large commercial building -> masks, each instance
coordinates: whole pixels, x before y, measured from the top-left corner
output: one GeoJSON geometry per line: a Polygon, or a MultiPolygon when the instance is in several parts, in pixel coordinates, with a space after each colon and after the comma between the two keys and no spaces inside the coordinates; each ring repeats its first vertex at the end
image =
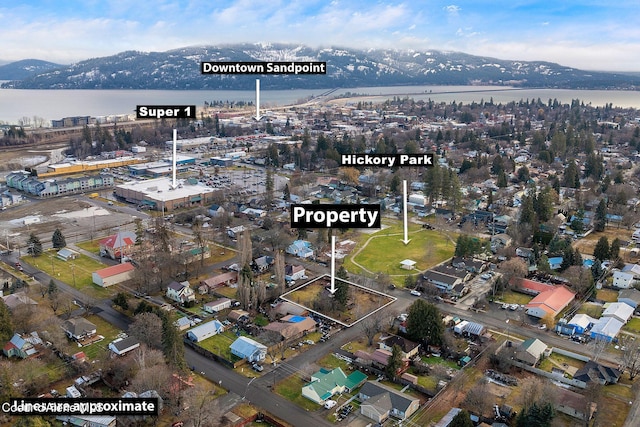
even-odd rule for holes
{"type": "Polygon", "coordinates": [[[22,171],[18,171],[7,174],[7,186],[40,197],[51,197],[69,194],[74,194],[109,188],[114,185],[114,177],[106,173],[102,173],[95,175],[76,177],[43,179],[32,176],[28,172],[22,171]]]}
{"type": "Polygon", "coordinates": [[[207,206],[211,204],[218,190],[213,189],[198,182],[197,179],[192,178],[184,180],[177,180],[174,188],[173,181],[169,178],[164,177],[142,181],[133,181],[115,186],[115,194],[128,202],[147,207],[149,209],[169,211],[184,207],[201,206],[207,206]]]}

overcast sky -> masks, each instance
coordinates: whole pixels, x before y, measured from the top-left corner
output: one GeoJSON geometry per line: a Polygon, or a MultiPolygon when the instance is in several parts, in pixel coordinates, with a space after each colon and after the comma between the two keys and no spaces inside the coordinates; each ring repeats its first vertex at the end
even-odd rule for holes
{"type": "Polygon", "coordinates": [[[66,64],[90,58],[111,55],[125,50],[162,51],[186,46],[236,43],[281,42],[323,47],[435,49],[515,60],[542,60],[586,70],[640,71],[640,0],[601,1],[597,0],[467,0],[461,1],[415,0],[398,1],[354,0],[319,1],[313,0],[181,0],[32,0],[27,2],[13,1],[11,6],[0,6],[0,62],[33,58],[66,64]]]}

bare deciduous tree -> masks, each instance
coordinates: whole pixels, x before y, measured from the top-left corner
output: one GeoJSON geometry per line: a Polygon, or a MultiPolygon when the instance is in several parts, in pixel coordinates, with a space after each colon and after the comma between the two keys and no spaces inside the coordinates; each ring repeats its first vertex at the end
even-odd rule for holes
{"type": "Polygon", "coordinates": [[[162,349],[162,321],[159,316],[153,313],[142,313],[135,316],[133,321],[130,325],[128,329],[129,334],[137,338],[140,342],[153,349],[162,349]]]}
{"type": "Polygon", "coordinates": [[[222,412],[215,395],[215,389],[209,389],[199,384],[183,392],[183,397],[185,410],[183,414],[186,419],[193,427],[220,426],[224,425],[222,418],[222,412]]]}
{"type": "Polygon", "coordinates": [[[368,341],[368,345],[372,346],[376,334],[382,330],[383,318],[380,312],[376,312],[367,317],[360,322],[362,330],[364,334],[368,341]]]}
{"type": "Polygon", "coordinates": [[[622,363],[623,369],[627,371],[629,375],[629,378],[632,382],[636,376],[640,373],[640,343],[637,341],[625,340],[623,344],[625,349],[622,355],[622,363]]]}

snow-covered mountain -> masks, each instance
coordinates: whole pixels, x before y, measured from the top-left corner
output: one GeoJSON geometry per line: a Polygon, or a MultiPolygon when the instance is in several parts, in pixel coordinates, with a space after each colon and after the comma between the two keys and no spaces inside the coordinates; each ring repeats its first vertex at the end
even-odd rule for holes
{"type": "Polygon", "coordinates": [[[347,48],[312,48],[301,45],[273,44],[238,44],[236,45],[187,47],[163,52],[127,51],[111,56],[86,60],[71,65],[7,83],[2,87],[25,88],[93,89],[254,89],[256,75],[201,75],[200,63],[204,61],[254,61],[277,62],[300,61],[323,61],[327,63],[327,75],[260,75],[261,87],[267,89],[321,88],[400,85],[439,85],[500,84],[527,87],[580,88],[640,88],[640,77],[619,73],[588,72],[547,62],[506,60],[475,56],[457,52],[377,49],[360,50],[347,48]]]}

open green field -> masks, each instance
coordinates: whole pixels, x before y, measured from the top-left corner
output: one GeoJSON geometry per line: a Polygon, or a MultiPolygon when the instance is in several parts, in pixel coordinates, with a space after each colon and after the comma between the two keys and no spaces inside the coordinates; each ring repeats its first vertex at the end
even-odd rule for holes
{"type": "Polygon", "coordinates": [[[87,294],[94,298],[101,299],[110,297],[112,293],[108,288],[103,288],[92,283],[92,273],[97,270],[107,267],[107,265],[101,263],[85,255],[81,254],[75,260],[64,261],[58,258],[55,250],[44,251],[41,256],[37,257],[26,256],[21,258],[23,261],[53,277],[87,294]]]}
{"type": "Polygon", "coordinates": [[[363,272],[363,268],[370,273],[384,273],[389,274],[396,285],[402,285],[406,276],[425,270],[453,256],[457,234],[425,229],[416,224],[408,224],[408,237],[410,241],[406,246],[402,241],[404,234],[402,221],[385,221],[385,228],[373,234],[362,234],[357,237],[358,242],[352,254],[345,259],[344,265],[347,270],[357,274],[363,272]],[[401,268],[400,262],[406,259],[410,259],[416,262],[414,271],[401,268]]]}

